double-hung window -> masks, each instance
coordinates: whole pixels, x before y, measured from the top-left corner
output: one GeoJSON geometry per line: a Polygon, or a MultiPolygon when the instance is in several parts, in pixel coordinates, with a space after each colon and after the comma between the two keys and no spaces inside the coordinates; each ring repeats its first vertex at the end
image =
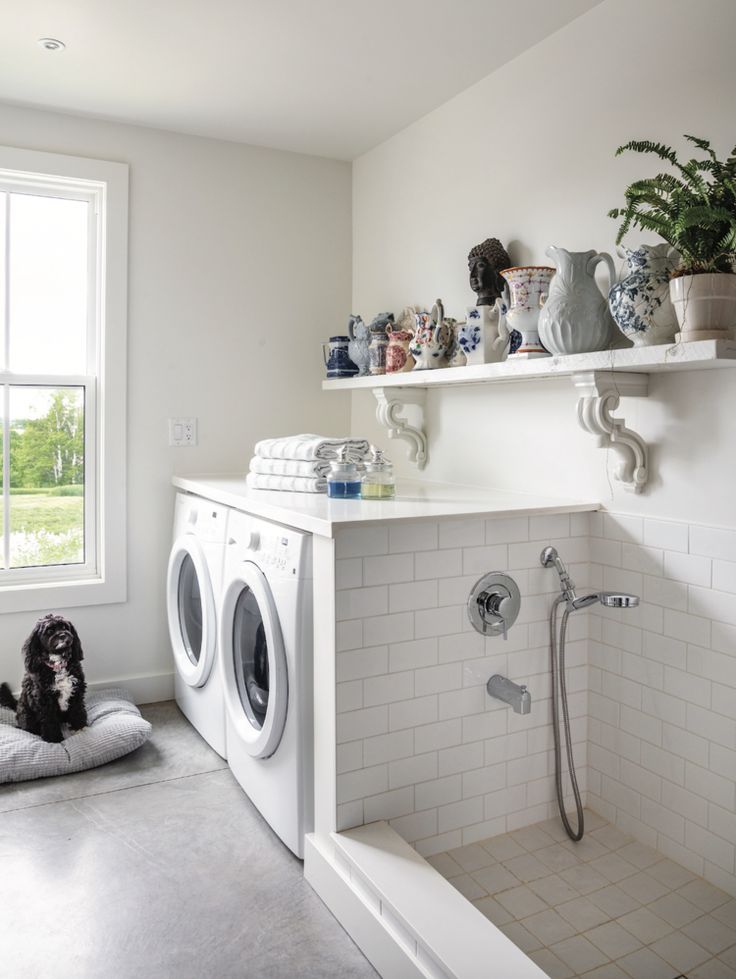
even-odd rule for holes
{"type": "Polygon", "coordinates": [[[2,545],[0,549],[0,611],[112,602],[125,599],[125,393],[127,222],[127,169],[124,165],[0,147],[0,442],[2,446],[2,545]]]}

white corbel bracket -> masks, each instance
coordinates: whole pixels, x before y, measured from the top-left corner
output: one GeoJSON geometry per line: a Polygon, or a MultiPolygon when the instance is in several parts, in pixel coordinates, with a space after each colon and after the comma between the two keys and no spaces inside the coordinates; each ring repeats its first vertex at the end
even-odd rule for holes
{"type": "Polygon", "coordinates": [[[648,479],[648,446],[640,436],[626,427],[624,419],[612,418],[612,412],[618,408],[621,397],[648,397],[648,375],[644,373],[592,371],[573,374],[572,379],[579,395],[577,409],[579,422],[582,428],[595,436],[598,446],[615,450],[620,458],[613,476],[623,483],[626,490],[637,493],[641,492],[648,479]]]}
{"type": "Polygon", "coordinates": [[[388,429],[389,439],[402,439],[409,444],[409,458],[420,470],[425,467],[428,455],[427,438],[424,429],[424,408],[426,393],[424,389],[390,388],[373,388],[377,404],[376,416],[379,423],[388,429]],[[418,426],[410,425],[406,419],[400,415],[408,405],[418,406],[421,418],[418,426]]]}

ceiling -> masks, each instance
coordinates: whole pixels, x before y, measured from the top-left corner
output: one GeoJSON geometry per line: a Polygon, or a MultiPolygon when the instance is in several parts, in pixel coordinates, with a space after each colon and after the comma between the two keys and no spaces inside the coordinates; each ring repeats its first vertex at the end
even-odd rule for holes
{"type": "Polygon", "coordinates": [[[186,133],[350,160],[411,123],[596,5],[600,0],[371,0],[0,0],[0,102],[54,109],[186,133]],[[48,36],[65,41],[66,51],[51,53],[41,49],[36,40],[48,36]]]}

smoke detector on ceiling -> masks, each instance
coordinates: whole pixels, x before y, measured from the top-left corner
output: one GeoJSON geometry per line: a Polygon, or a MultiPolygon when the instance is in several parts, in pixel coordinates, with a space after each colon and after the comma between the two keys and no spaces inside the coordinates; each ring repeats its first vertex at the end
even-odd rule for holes
{"type": "Polygon", "coordinates": [[[58,39],[47,37],[38,39],[37,44],[45,50],[54,52],[57,51],[63,51],[66,47],[65,43],[58,39]]]}

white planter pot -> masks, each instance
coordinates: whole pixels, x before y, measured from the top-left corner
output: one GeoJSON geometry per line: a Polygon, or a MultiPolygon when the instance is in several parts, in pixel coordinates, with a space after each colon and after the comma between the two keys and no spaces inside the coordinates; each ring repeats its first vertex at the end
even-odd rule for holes
{"type": "Polygon", "coordinates": [[[729,339],[736,324],[736,273],[705,273],[704,274],[680,276],[670,281],[670,294],[680,328],[676,340],[691,341],[710,339],[729,339]]]}

